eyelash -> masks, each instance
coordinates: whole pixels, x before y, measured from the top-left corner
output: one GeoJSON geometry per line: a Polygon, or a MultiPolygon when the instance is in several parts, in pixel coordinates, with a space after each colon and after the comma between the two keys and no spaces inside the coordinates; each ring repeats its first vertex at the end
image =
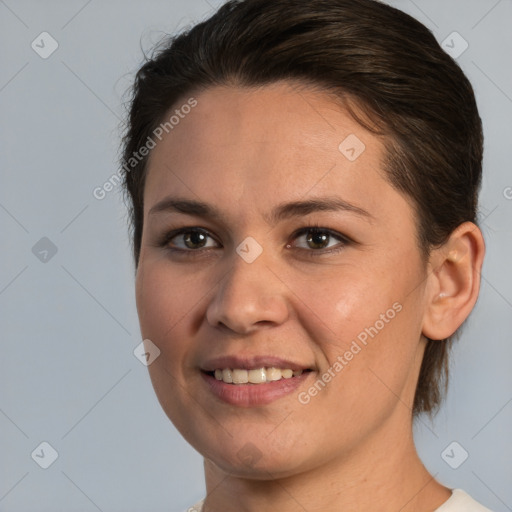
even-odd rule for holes
{"type": "Polygon", "coordinates": [[[295,231],[292,235],[292,239],[295,239],[312,231],[318,231],[331,237],[338,239],[340,244],[336,247],[328,249],[319,249],[319,250],[299,248],[300,251],[305,251],[309,257],[317,257],[328,254],[330,255],[339,253],[354,241],[348,237],[334,230],[323,227],[316,223],[307,223],[305,226],[295,231]]]}
{"type": "MultiPolygon", "coordinates": [[[[306,252],[309,257],[317,257],[329,254],[336,254],[343,250],[348,245],[355,243],[350,238],[338,232],[328,228],[323,227],[316,223],[310,223],[292,233],[291,239],[295,239],[303,235],[315,230],[335,238],[339,240],[341,245],[337,247],[328,249],[313,249],[297,248],[302,252],[306,252]]],[[[202,252],[209,249],[185,249],[169,247],[169,243],[176,237],[183,234],[193,232],[199,232],[211,238],[219,243],[208,231],[203,228],[193,226],[176,229],[169,232],[164,235],[157,245],[164,248],[174,253],[185,254],[190,257],[201,256],[202,252]]]]}

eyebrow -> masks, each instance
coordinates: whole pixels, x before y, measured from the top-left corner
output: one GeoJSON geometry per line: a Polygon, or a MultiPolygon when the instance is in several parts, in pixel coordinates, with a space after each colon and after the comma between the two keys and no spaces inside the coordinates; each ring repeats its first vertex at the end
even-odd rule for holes
{"type": "MultiPolygon", "coordinates": [[[[352,213],[369,220],[374,219],[374,216],[364,209],[348,202],[338,197],[324,197],[307,200],[297,201],[278,204],[271,212],[270,215],[264,215],[265,220],[271,225],[289,218],[307,215],[319,211],[343,211],[352,213]]],[[[161,213],[175,212],[190,215],[205,217],[209,217],[215,220],[224,221],[224,217],[220,211],[208,203],[175,197],[166,197],[151,208],[148,214],[149,216],[161,213]]]]}

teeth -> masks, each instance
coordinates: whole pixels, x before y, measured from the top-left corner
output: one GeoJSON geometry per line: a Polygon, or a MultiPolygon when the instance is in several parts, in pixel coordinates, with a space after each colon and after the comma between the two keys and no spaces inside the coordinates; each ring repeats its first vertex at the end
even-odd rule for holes
{"type": "Polygon", "coordinates": [[[266,372],[264,368],[260,368],[262,369],[255,369],[249,370],[248,375],[248,381],[251,383],[255,384],[262,383],[266,382],[266,372]]]}
{"type": "Polygon", "coordinates": [[[248,383],[248,371],[244,369],[233,369],[232,372],[233,383],[236,384],[244,384],[248,383]]]}
{"type": "Polygon", "coordinates": [[[226,383],[235,384],[248,384],[246,383],[256,384],[287,379],[301,375],[304,371],[302,370],[281,369],[273,367],[261,368],[248,370],[244,369],[216,369],[214,375],[216,380],[221,380],[226,383]]]}
{"type": "Polygon", "coordinates": [[[233,377],[230,369],[225,369],[221,371],[221,376],[219,379],[217,376],[217,370],[216,373],[216,377],[218,380],[222,380],[227,383],[232,383],[233,381],[233,377]]]}
{"type": "Polygon", "coordinates": [[[276,381],[281,379],[281,370],[276,368],[271,367],[273,368],[267,368],[266,370],[267,380],[270,381],[276,381]]]}

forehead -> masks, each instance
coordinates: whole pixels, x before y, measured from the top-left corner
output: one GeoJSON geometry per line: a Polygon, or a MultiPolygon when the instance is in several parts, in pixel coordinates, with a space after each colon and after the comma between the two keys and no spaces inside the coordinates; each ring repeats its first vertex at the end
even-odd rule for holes
{"type": "MultiPolygon", "coordinates": [[[[186,114],[182,114],[179,121],[162,139],[152,151],[149,159],[145,195],[145,212],[167,194],[180,195],[238,208],[238,213],[252,204],[264,209],[279,201],[339,194],[346,200],[365,204],[365,209],[378,208],[392,191],[381,169],[381,162],[385,150],[382,140],[362,127],[345,109],[330,96],[317,90],[295,87],[289,83],[277,83],[257,88],[213,87],[195,95],[196,106],[186,114]]],[[[189,101],[188,97],[173,106],[171,114],[189,101]]]]}

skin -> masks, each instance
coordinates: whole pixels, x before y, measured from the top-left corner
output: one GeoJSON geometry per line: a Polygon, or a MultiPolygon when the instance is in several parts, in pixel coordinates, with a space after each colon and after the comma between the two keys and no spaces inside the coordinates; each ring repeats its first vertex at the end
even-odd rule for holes
{"type": "Polygon", "coordinates": [[[433,480],[417,456],[412,437],[411,407],[427,335],[437,340],[451,335],[462,323],[476,302],[484,246],[480,230],[470,222],[459,226],[447,243],[424,261],[416,244],[416,220],[410,201],[390,185],[381,169],[384,141],[364,129],[325,93],[283,82],[259,88],[214,87],[195,95],[198,104],[151,152],[144,195],[144,227],[136,283],[136,299],[143,338],[151,340],[162,352],[148,368],[161,407],[188,442],[204,456],[207,493],[205,511],[308,510],[433,511],[449,498],[450,490],[433,480]],[[252,407],[228,405],[211,394],[198,370],[208,358],[230,355],[268,355],[290,359],[312,369],[298,390],[267,405],[252,407]],[[299,402],[297,393],[308,390],[365,329],[373,325],[397,302],[402,308],[307,405],[299,402]],[[369,212],[367,216],[348,211],[318,211],[269,223],[269,212],[280,203],[326,197],[337,197],[369,212]],[[221,212],[219,219],[170,211],[149,214],[157,203],[169,196],[205,202],[221,212]],[[313,223],[352,239],[348,244],[329,236],[324,249],[307,241],[307,232],[294,238],[294,232],[313,223]],[[159,243],[166,233],[182,227],[201,227],[211,235],[202,249],[181,234],[163,246],[159,243]],[[351,133],[365,143],[365,150],[352,162],[337,147],[351,133]],[[264,250],[252,263],[245,262],[235,250],[250,235],[264,250]],[[254,454],[252,463],[242,460],[238,452],[245,449],[254,454]],[[174,246],[189,253],[171,252],[174,246]]]}

